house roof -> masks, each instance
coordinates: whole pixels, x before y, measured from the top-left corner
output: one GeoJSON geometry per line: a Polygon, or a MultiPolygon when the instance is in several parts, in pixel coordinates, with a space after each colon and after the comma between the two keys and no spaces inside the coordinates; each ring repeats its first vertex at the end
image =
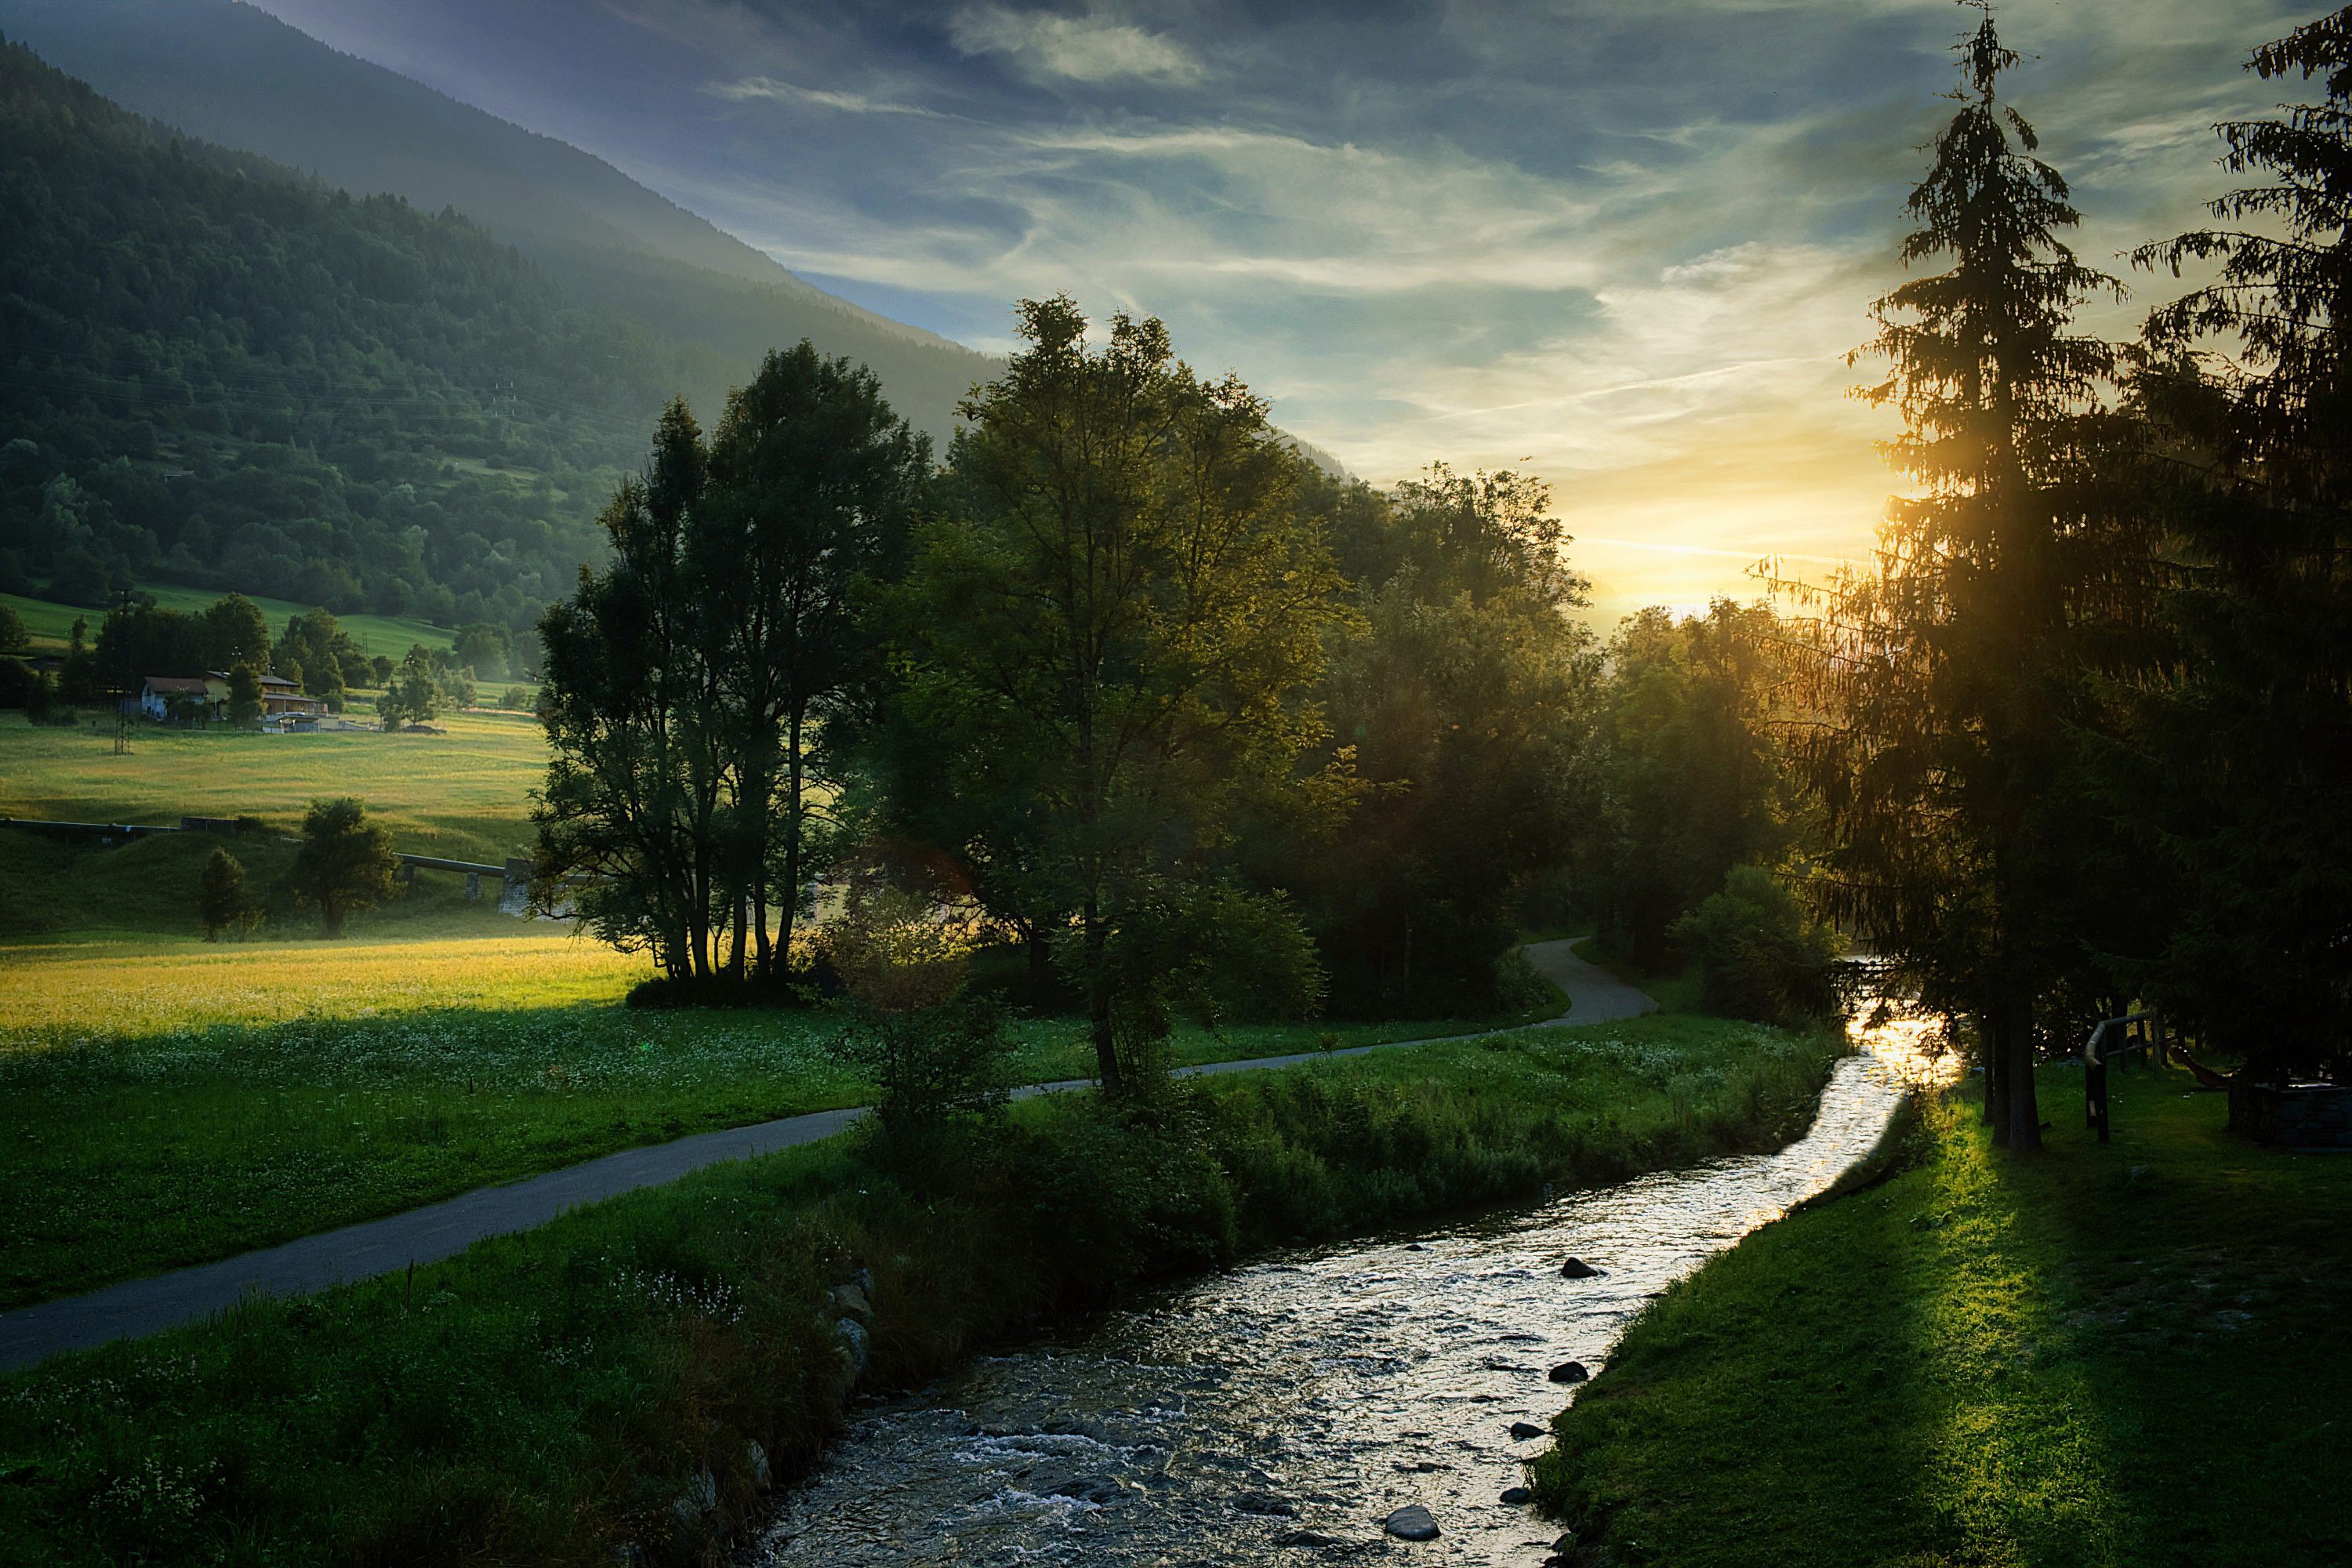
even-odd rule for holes
{"type": "Polygon", "coordinates": [[[200,679],[150,676],[143,679],[147,689],[158,692],[180,692],[203,693],[206,689],[205,681],[200,679]]]}
{"type": "Polygon", "coordinates": [[[297,683],[290,679],[275,674],[265,674],[258,677],[259,683],[263,688],[277,687],[293,689],[297,688],[297,683]]]}

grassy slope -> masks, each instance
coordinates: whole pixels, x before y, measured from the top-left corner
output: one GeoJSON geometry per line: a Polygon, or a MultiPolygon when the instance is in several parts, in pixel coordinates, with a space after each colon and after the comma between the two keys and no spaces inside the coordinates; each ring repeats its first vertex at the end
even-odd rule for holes
{"type": "Polygon", "coordinates": [[[2101,1148],[2081,1128],[2079,1076],[2053,1068],[2042,1079],[2051,1148],[2023,1163],[1993,1155],[1964,1098],[1929,1109],[1911,1170],[1762,1230],[1667,1296],[1630,1331],[1606,1371],[1557,1424],[1559,1446],[1537,1472],[1547,1500],[1584,1529],[1593,1561],[1696,1568],[1735,1564],[2296,1564],[2352,1560],[2352,1521],[2339,1502],[2352,1460],[2352,1369],[2339,1352],[2352,1299],[2352,1163],[2261,1150],[2223,1134],[2224,1107],[2178,1075],[2115,1075],[2113,1143],[2101,1148]]]}
{"type": "Polygon", "coordinates": [[[545,741],[534,720],[520,715],[458,714],[444,720],[446,736],[362,732],[291,735],[142,726],[132,729],[130,755],[113,755],[113,727],[35,728],[16,713],[0,713],[0,816],[170,825],[184,815],[258,816],[272,826],[293,830],[312,798],[357,795],[387,826],[400,850],[497,862],[528,846],[529,794],[545,780],[545,741]]]}
{"type": "Polygon", "coordinates": [[[210,1324],[61,1360],[0,1384],[0,1530],[37,1561],[551,1562],[608,1564],[631,1542],[667,1561],[707,1560],[758,1498],[745,1439],[757,1440],[785,1473],[806,1460],[838,1415],[845,1392],[821,1291],[864,1266],[877,1276],[871,1382],[898,1386],[926,1379],[989,1341],[1101,1302],[1123,1286],[1294,1236],[1330,1236],[1463,1204],[1528,1196],[1543,1180],[1601,1181],[1731,1148],[1777,1145],[1802,1125],[1837,1044],[1702,1019],[1670,1018],[1460,1043],[1216,1081],[1183,1097],[1192,1110],[1160,1124],[1118,1125],[1092,1096],[1027,1102],[979,1164],[929,1195],[909,1195],[841,1142],[723,1167],[580,1212],[528,1235],[481,1244],[451,1262],[292,1302],[257,1302],[210,1324]],[[699,1469],[713,1478],[717,1508],[699,1515],[672,1510],[699,1469]],[[1661,1049],[1614,1049],[1631,1030],[1661,1049]]]}
{"type": "MultiPolygon", "coordinates": [[[[398,659],[415,643],[443,649],[453,646],[454,633],[421,620],[368,615],[338,616],[338,622],[369,657],[382,656],[398,659]]],[[[104,610],[69,605],[26,596],[0,594],[0,601],[15,608],[23,619],[36,651],[64,651],[69,644],[70,627],[76,617],[87,619],[89,638],[94,643],[104,610]]],[[[140,585],[162,607],[185,613],[200,612],[224,595],[224,591],[186,588],[152,584],[140,585]]],[[[313,607],[272,598],[248,595],[269,621],[273,637],[283,632],[286,622],[313,607]]]]}

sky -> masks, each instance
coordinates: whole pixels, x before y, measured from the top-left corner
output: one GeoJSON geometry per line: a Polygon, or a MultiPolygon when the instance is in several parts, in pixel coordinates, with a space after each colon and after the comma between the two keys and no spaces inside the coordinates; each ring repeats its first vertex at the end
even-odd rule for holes
{"type": "MultiPolygon", "coordinates": [[[[1874,450],[1891,417],[1846,394],[1871,373],[1845,356],[1871,334],[1870,301],[1901,281],[1902,204],[1951,104],[1952,44],[1978,16],[1948,0],[1555,0],[1549,4],[1171,0],[1052,5],[956,0],[258,0],[264,8],[329,43],[597,155],[838,295],[987,351],[1012,349],[1012,300],[1066,290],[1090,312],[1159,315],[1196,369],[1238,374],[1273,402],[1276,422],[1383,486],[1433,463],[1535,472],[1549,482],[1601,614],[1757,594],[1751,563],[1769,554],[1802,576],[1866,552],[1895,480],[1874,450]]],[[[2028,56],[2007,84],[2084,214],[2075,247],[2090,262],[2128,275],[2118,250],[2194,226],[2228,178],[2215,164],[2214,121],[2263,111],[2293,90],[2244,71],[2247,51],[2318,12],[2247,0],[2008,0],[1997,12],[2005,42],[2028,56]]],[[[2089,328],[2121,338],[2181,283],[2137,273],[2130,302],[2087,311],[2089,328]]]]}

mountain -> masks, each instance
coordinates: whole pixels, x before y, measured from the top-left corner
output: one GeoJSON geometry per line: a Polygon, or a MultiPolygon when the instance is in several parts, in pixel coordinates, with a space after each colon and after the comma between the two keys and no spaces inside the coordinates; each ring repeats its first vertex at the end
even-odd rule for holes
{"type": "Polygon", "coordinates": [[[958,398],[998,371],[1000,362],[824,293],[756,250],[581,150],[500,120],[376,65],[337,51],[241,0],[0,0],[0,30],[128,109],[224,146],[249,150],[357,194],[394,193],[425,212],[454,208],[538,263],[574,303],[612,309],[670,346],[700,352],[708,372],[688,394],[709,415],[726,387],[747,380],[764,351],[808,338],[824,351],[870,364],[897,409],[944,449],[958,398]]]}
{"type": "Polygon", "coordinates": [[[616,312],[572,301],[539,267],[454,212],[423,213],[394,195],[355,196],[254,154],[211,146],[138,118],[11,42],[0,49],[0,592],[47,582],[79,603],[97,603],[125,582],[160,579],[243,590],[350,610],[525,626],[603,547],[593,517],[624,472],[641,461],[654,417],[673,390],[710,374],[691,347],[665,342],[616,312]]]}

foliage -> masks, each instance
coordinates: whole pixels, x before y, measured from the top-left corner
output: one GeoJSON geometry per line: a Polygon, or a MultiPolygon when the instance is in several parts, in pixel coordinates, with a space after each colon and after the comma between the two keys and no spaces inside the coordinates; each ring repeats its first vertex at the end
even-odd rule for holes
{"type": "Polygon", "coordinates": [[[2169,533],[2162,619],[2167,637],[2146,663],[2128,729],[2102,779],[2143,860],[2158,868],[2146,898],[2167,916],[2150,940],[2116,943],[2123,982],[2158,1000],[2176,1019],[2264,1071],[2347,1070],[2352,1036],[2352,466],[2345,436],[2352,412],[2343,335],[2352,314],[2352,9],[2310,23],[2254,51],[2249,66],[2263,79],[2321,79],[2322,101],[2287,106],[2278,118],[2221,124],[2226,170],[2263,178],[2211,204],[2219,226],[2139,248],[2134,262],[2178,274],[2189,263],[2220,261],[2219,277],[2151,314],[2134,387],[2158,461],[2148,501],[2169,533]]]}
{"type": "Polygon", "coordinates": [[[477,622],[459,628],[453,643],[452,657],[456,664],[471,669],[477,679],[488,681],[505,679],[512,668],[513,637],[505,626],[487,622],[477,622]]]}
{"type": "Polygon", "coordinates": [[[861,597],[866,583],[898,572],[929,467],[927,444],[889,411],[871,374],[803,345],[768,357],[756,380],[735,394],[708,444],[682,401],[663,415],[644,479],[625,481],[604,515],[614,557],[541,620],[546,679],[539,710],[551,749],[547,787],[534,814],[546,873],[591,878],[573,896],[590,927],[616,946],[647,950],[669,976],[698,981],[714,974],[781,982],[805,887],[837,854],[840,821],[832,805],[849,763],[846,744],[884,672],[861,597]]]}
{"type": "Polygon", "coordinates": [[[380,824],[367,820],[363,802],[349,796],[315,802],[303,823],[303,842],[288,877],[289,886],[299,906],[319,909],[327,938],[340,937],[349,911],[368,909],[391,897],[396,858],[389,835],[380,824]]]}
{"type": "Polygon", "coordinates": [[[1886,359],[1890,376],[1864,395],[1900,409],[1907,428],[1885,451],[1923,493],[1893,502],[1874,569],[1836,581],[1801,664],[1803,706],[1821,718],[1792,731],[1798,761],[1822,810],[1826,875],[1813,882],[1832,914],[1898,964],[1931,1005],[1977,1018],[2010,1146],[2030,1150],[2039,1140],[2032,1068],[2047,1002],[2080,954],[2074,901],[2084,896],[2082,848],[2090,836],[2076,792],[2051,787],[2067,768],[2070,725],[2089,723],[2077,679],[2086,626],[2134,598],[2139,556],[2128,529],[2116,530],[2086,471],[2093,391],[2113,363],[2105,343],[2067,333],[2074,304],[2114,282],[2081,264],[2057,236],[2078,221],[2061,175],[2037,158],[2031,125],[1996,98],[1996,80],[2018,58],[1998,42],[1990,15],[1958,47],[1962,105],[1935,140],[1932,166],[1907,203],[1919,225],[1901,247],[1906,263],[1948,254],[1951,270],[1909,280],[1877,302],[1878,335],[1865,351],[1886,359]]]}
{"type": "MultiPolygon", "coordinates": [[[[2223,1131],[2220,1097],[2190,1094],[2187,1075],[2118,1068],[2111,1080],[2116,1144],[2100,1147],[2074,1118],[2060,1119],[2042,1158],[2021,1163],[1994,1158],[1967,1100],[1935,1101],[1879,1183],[1767,1226],[1666,1292],[1624,1331],[1605,1369],[1554,1423],[1557,1444],[1533,1466],[1538,1496],[1593,1562],[1699,1568],[1850,1568],[1895,1563],[2207,1563],[2242,1568],[2344,1560],[2352,1538],[2332,1483],[2352,1462],[2352,1435],[2336,1415],[2352,1396],[2335,1328],[2352,1309],[2352,1188],[2334,1162],[2252,1152],[2223,1131]],[[2182,1388],[2207,1379],[2229,1398],[2184,1401],[2182,1388]]],[[[2075,1073],[2045,1068],[2052,1100],[2080,1092],[2075,1073]]]]}
{"type": "Polygon", "coordinates": [[[25,623],[13,606],[0,604],[0,653],[11,652],[25,647],[30,640],[25,623]]]}
{"type": "Polygon", "coordinates": [[[1356,486],[1317,497],[1350,565],[1363,617],[1351,635],[1336,640],[1324,686],[1337,767],[1351,767],[1362,785],[1342,834],[1312,836],[1276,822],[1248,837],[1250,868],[1259,881],[1292,889],[1334,974],[1331,995],[1349,1014],[1494,1005],[1495,960],[1512,942],[1520,901],[1529,886],[1570,858],[1591,775],[1583,763],[1599,664],[1591,632],[1576,618],[1586,585],[1565,566],[1565,533],[1541,482],[1508,472],[1460,477],[1441,465],[1384,496],[1356,486]]]}
{"type": "Polygon", "coordinates": [[[471,706],[475,695],[474,681],[467,669],[458,666],[454,652],[414,644],[386,684],[375,706],[386,730],[425,723],[449,709],[471,706]]]}
{"type": "Polygon", "coordinates": [[[206,941],[218,941],[225,934],[245,934],[258,921],[261,910],[247,886],[243,865],[224,848],[215,847],[206,861],[198,892],[198,918],[206,941]]]}
{"type": "Polygon", "coordinates": [[[908,668],[902,716],[936,746],[945,785],[960,798],[992,803],[968,825],[989,837],[950,847],[999,871],[974,883],[1034,930],[1072,930],[1061,956],[1086,996],[1104,1087],[1116,1092],[1125,1079],[1120,1041],[1146,1042],[1159,1027],[1151,1002],[1123,984],[1114,947],[1208,879],[1244,805],[1313,810],[1345,795],[1292,778],[1292,763],[1324,733],[1314,694],[1326,634],[1346,618],[1319,523],[1297,506],[1302,465],[1267,426],[1265,405],[1235,379],[1203,384],[1174,357],[1163,325],[1118,316],[1099,351],[1086,344],[1087,321],[1066,297],[1019,306],[1025,350],[965,407],[970,425],[950,450],[948,514],[922,532],[916,566],[891,605],[908,668]]]}
{"type": "Polygon", "coordinates": [[[240,727],[250,727],[263,718],[262,689],[258,674],[251,663],[238,662],[229,669],[227,686],[230,721],[240,727]]]}
{"type": "Polygon", "coordinates": [[[992,999],[966,996],[971,934],[967,923],[919,892],[869,883],[854,884],[843,911],[823,928],[823,955],[846,994],[849,1020],[834,1044],[835,1052],[857,1078],[873,1085],[877,1152],[883,1162],[911,1184],[924,1187],[940,1180],[964,1122],[992,1114],[1004,1105],[1008,1051],[1003,1010],[992,999]]]}
{"type": "Polygon", "coordinates": [[[1799,899],[1769,873],[1752,866],[1733,866],[1722,889],[1675,921],[1672,934],[1696,963],[1701,976],[1701,1006],[1717,1016],[1787,1024],[1834,1016],[1840,1005],[1833,979],[1837,948],[1833,931],[1815,922],[1799,899]]]}
{"type": "Polygon", "coordinates": [[[1805,843],[1794,777],[1778,732],[1788,677],[1784,629],[1768,604],[1743,606],[1718,598],[1704,616],[1675,620],[1665,609],[1647,609],[1623,622],[1610,644],[1599,749],[1601,806],[1584,847],[1601,936],[1644,967],[1661,967],[1672,922],[1717,893],[1734,867],[1774,864],[1805,843]]]}

